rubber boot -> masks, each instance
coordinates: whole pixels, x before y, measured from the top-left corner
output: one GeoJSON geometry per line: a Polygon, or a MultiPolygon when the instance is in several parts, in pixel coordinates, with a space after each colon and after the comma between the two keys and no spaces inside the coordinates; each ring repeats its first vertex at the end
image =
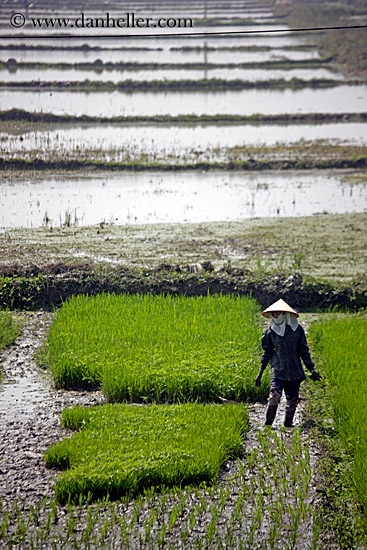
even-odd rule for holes
{"type": "Polygon", "coordinates": [[[296,413],[296,408],[288,409],[286,406],[285,412],[284,423],[284,427],[287,428],[292,428],[293,424],[293,420],[294,416],[296,413]]]}
{"type": "Polygon", "coordinates": [[[269,404],[266,411],[266,416],[265,425],[267,426],[271,426],[275,418],[278,406],[279,405],[271,405],[269,404]]]}

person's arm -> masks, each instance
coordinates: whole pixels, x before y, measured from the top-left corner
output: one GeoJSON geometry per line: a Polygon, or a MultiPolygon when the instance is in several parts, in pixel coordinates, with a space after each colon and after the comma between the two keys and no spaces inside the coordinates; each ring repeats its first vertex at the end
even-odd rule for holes
{"type": "Polygon", "coordinates": [[[299,352],[302,359],[306,367],[310,371],[312,380],[316,381],[321,379],[320,374],[315,370],[315,366],[312,360],[307,342],[306,336],[303,327],[301,327],[302,332],[299,344],[299,352]]]}
{"type": "Polygon", "coordinates": [[[259,372],[255,380],[255,384],[258,388],[261,384],[261,379],[264,372],[273,355],[274,351],[274,347],[271,336],[270,331],[266,330],[262,335],[261,344],[263,349],[263,353],[261,359],[261,363],[259,372]]]}

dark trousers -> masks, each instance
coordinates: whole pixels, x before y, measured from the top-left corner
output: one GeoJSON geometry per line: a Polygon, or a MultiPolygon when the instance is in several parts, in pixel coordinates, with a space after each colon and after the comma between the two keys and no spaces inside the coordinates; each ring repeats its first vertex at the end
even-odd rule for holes
{"type": "Polygon", "coordinates": [[[284,390],[287,401],[299,401],[299,396],[300,385],[303,380],[292,380],[288,381],[286,380],[282,380],[278,378],[271,378],[271,384],[270,393],[276,392],[281,395],[284,390]]]}

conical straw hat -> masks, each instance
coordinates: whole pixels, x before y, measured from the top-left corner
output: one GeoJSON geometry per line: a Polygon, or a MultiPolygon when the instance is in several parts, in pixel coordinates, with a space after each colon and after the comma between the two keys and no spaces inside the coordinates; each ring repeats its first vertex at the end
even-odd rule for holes
{"type": "Polygon", "coordinates": [[[262,315],[269,318],[271,317],[271,313],[276,311],[283,312],[287,312],[295,314],[298,318],[299,314],[296,311],[291,308],[284,300],[280,299],[274,303],[262,312],[262,315]]]}

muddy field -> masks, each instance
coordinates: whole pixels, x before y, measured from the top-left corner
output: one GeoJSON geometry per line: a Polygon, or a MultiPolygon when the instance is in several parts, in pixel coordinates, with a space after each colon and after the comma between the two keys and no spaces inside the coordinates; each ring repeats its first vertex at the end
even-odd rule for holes
{"type": "MultiPolygon", "coordinates": [[[[14,272],[26,272],[26,266],[43,271],[51,264],[84,264],[154,269],[165,263],[171,266],[210,262],[215,270],[228,266],[257,272],[260,277],[263,273],[297,271],[314,277],[334,281],[348,282],[354,278],[365,274],[367,247],[366,234],[367,214],[357,214],[333,215],[322,214],[310,217],[252,219],[229,223],[221,222],[190,224],[159,224],[118,226],[114,224],[102,223],[94,227],[65,226],[64,220],[44,228],[8,229],[0,233],[0,248],[4,273],[10,275],[14,266],[14,272]]],[[[358,175],[345,173],[345,177],[353,193],[353,183],[360,181],[358,175]]]]}
{"type": "MultiPolygon", "coordinates": [[[[37,532],[43,530],[55,506],[53,502],[53,485],[57,472],[45,468],[42,456],[48,446],[65,436],[65,431],[61,428],[59,416],[62,409],[77,404],[89,406],[104,402],[100,392],[67,392],[53,389],[48,375],[40,371],[34,361],[34,357],[47,333],[54,314],[37,312],[30,314],[22,314],[21,318],[24,323],[21,335],[14,346],[2,354],[2,366],[5,376],[1,392],[1,452],[3,459],[1,467],[2,485],[0,494],[3,510],[11,510],[10,515],[18,519],[12,521],[6,541],[12,532],[19,537],[19,520],[28,522],[28,533],[20,547],[29,548],[29,533],[33,533],[36,541],[37,532]]],[[[122,517],[132,526],[128,538],[130,547],[142,548],[138,535],[143,532],[144,524],[149,518],[150,508],[148,501],[141,503],[140,517],[136,526],[133,520],[135,507],[134,501],[99,505],[97,517],[93,527],[97,542],[104,525],[109,525],[109,532],[105,534],[104,547],[115,548],[120,536],[118,518],[122,517]],[[115,519],[111,520],[111,514],[115,514],[115,519]]],[[[78,507],[77,522],[69,533],[70,524],[73,513],[69,506],[57,507],[57,520],[53,522],[48,537],[53,543],[42,548],[60,547],[67,548],[77,545],[84,549],[82,538],[90,521],[90,514],[96,514],[97,505],[78,507]]],[[[229,461],[220,474],[216,492],[229,490],[230,494],[222,511],[219,530],[224,533],[225,524],[230,518],[237,501],[236,474],[239,466],[236,461],[229,461]]],[[[250,427],[245,439],[243,451],[244,457],[259,446],[258,434],[263,431],[265,404],[250,405],[250,427]]],[[[314,471],[320,451],[310,437],[312,433],[302,421],[303,404],[295,416],[295,426],[301,428],[301,445],[308,449],[310,469],[314,471]]],[[[297,539],[297,549],[309,548],[316,533],[315,517],[311,516],[301,524],[297,539]]],[[[193,545],[206,536],[207,526],[212,517],[209,505],[190,534],[193,545]]],[[[268,537],[271,524],[264,513],[264,523],[256,531],[252,547],[259,548],[261,537],[268,537]]],[[[307,494],[307,500],[314,510],[321,497],[314,477],[307,494]]],[[[169,534],[166,543],[170,547],[180,548],[182,544],[181,532],[178,527],[169,534]]],[[[177,501],[173,493],[169,499],[156,495],[157,502],[164,500],[167,514],[171,512],[177,501]]],[[[282,401],[274,427],[274,434],[279,432],[284,417],[284,402],[282,401]]],[[[243,510],[243,521],[245,525],[251,515],[250,502],[243,510]]],[[[184,491],[188,499],[193,499],[192,506],[195,502],[194,490],[188,489],[184,491]]],[[[287,540],[290,527],[283,525],[281,529],[282,537],[287,540]]],[[[286,445],[292,445],[292,430],[285,433],[286,445]]],[[[303,316],[303,323],[306,328],[315,316],[303,316]]],[[[203,494],[207,501],[220,497],[210,492],[211,498],[205,490],[203,494]]],[[[191,513],[189,504],[178,523],[184,524],[185,515],[191,513]]],[[[338,548],[329,541],[324,548],[338,548]]],[[[278,548],[283,548],[283,543],[279,542],[278,548]]],[[[245,538],[246,525],[242,534],[245,538]]],[[[289,494],[289,504],[293,500],[289,494]]]]}
{"type": "Polygon", "coordinates": [[[101,396],[98,392],[94,394],[81,394],[77,392],[61,392],[52,389],[49,377],[36,366],[34,356],[47,334],[53,315],[41,311],[30,314],[23,313],[20,318],[24,323],[22,334],[12,348],[2,354],[3,384],[0,391],[1,401],[0,407],[1,421],[1,452],[3,459],[1,470],[4,482],[1,488],[1,500],[8,505],[16,499],[25,500],[28,507],[46,496],[52,497],[52,480],[56,474],[43,467],[42,455],[49,445],[60,439],[62,433],[59,417],[62,408],[76,404],[92,405],[101,402],[101,396]]]}

